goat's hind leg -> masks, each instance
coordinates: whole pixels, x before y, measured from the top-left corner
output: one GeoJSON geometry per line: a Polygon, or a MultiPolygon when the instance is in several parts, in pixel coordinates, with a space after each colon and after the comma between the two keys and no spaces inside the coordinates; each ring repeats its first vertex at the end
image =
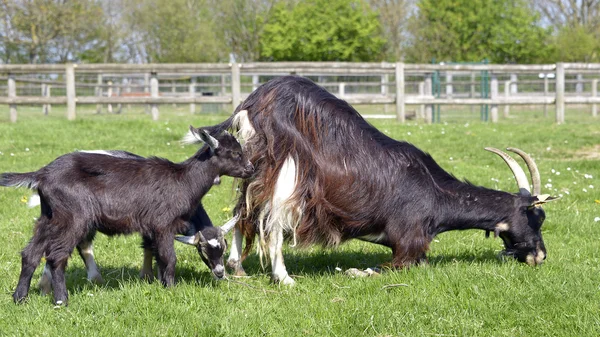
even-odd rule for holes
{"type": "Polygon", "coordinates": [[[176,256],[174,248],[174,235],[170,234],[155,235],[155,254],[157,262],[159,278],[163,285],[167,287],[175,285],[175,274],[176,256]]]}
{"type": "Polygon", "coordinates": [[[44,253],[46,246],[46,238],[39,234],[44,231],[39,228],[45,226],[48,220],[42,216],[36,225],[36,229],[33,237],[22,252],[22,265],[18,284],[13,295],[13,299],[15,303],[20,303],[27,297],[31,283],[31,279],[44,253]]]}

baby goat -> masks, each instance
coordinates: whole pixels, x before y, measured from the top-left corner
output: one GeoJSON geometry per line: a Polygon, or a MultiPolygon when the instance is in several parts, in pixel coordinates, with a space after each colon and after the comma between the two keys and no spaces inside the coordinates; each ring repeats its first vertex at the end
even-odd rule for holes
{"type": "MultiPolygon", "coordinates": [[[[178,233],[187,236],[175,238],[179,241],[196,246],[200,257],[209,268],[216,279],[222,279],[224,275],[224,267],[223,256],[227,246],[224,236],[233,226],[214,227],[201,202],[190,219],[186,229],[178,233]]],[[[94,258],[92,241],[95,235],[95,231],[89,234],[89,239],[85,239],[77,245],[77,249],[85,265],[88,280],[101,284],[103,280],[94,258]]],[[[152,280],[154,277],[152,267],[152,242],[143,241],[144,255],[142,269],[139,276],[143,279],[152,280]]],[[[79,152],[101,154],[121,158],[126,158],[134,160],[138,159],[145,160],[146,158],[126,151],[116,150],[94,150],[79,152]]],[[[49,265],[46,264],[38,286],[44,295],[51,292],[51,282],[52,278],[49,265]]],[[[39,206],[39,195],[35,194],[30,197],[29,207],[39,206]]],[[[213,185],[220,185],[220,176],[214,178],[213,185]]]]}
{"type": "Polygon", "coordinates": [[[36,172],[22,173],[5,173],[0,176],[0,186],[26,186],[39,191],[41,205],[41,215],[36,224],[33,237],[22,253],[22,267],[18,284],[13,296],[15,303],[23,301],[28,293],[32,276],[44,253],[51,272],[55,303],[66,305],[68,298],[64,274],[68,259],[74,248],[81,242],[90,238],[89,234],[98,231],[108,235],[138,233],[149,243],[157,262],[161,282],[166,286],[173,286],[176,260],[173,242],[176,234],[184,229],[201,199],[211,187],[215,176],[226,175],[242,178],[249,178],[255,169],[243,153],[240,145],[234,137],[227,133],[221,133],[213,137],[206,130],[190,127],[190,134],[207,144],[186,161],[178,164],[159,158],[134,160],[90,153],[75,152],[61,156],[36,172]]]}

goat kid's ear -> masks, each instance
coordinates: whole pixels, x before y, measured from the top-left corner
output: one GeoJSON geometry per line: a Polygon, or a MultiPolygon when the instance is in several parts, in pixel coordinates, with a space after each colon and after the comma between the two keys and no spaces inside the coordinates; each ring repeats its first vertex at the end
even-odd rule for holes
{"type": "Polygon", "coordinates": [[[530,206],[533,207],[539,207],[548,202],[554,201],[560,199],[560,197],[553,197],[548,194],[542,194],[540,195],[534,196],[534,200],[532,202],[530,206]]]}
{"type": "Polygon", "coordinates": [[[190,134],[199,141],[201,141],[207,144],[211,149],[213,151],[219,147],[219,143],[218,140],[213,137],[209,134],[209,131],[202,128],[195,128],[192,126],[190,126],[190,134]]]}
{"type": "Polygon", "coordinates": [[[200,231],[195,234],[196,235],[190,236],[181,236],[175,237],[176,240],[183,243],[190,245],[196,246],[202,242],[206,241],[204,237],[200,231]]]}

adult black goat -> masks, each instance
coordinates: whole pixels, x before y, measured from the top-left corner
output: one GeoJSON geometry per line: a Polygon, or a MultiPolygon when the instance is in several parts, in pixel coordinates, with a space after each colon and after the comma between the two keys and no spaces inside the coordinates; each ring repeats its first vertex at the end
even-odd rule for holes
{"type": "Polygon", "coordinates": [[[189,159],[179,164],[160,158],[150,158],[143,160],[133,160],[97,154],[75,152],[61,156],[36,172],[22,173],[5,173],[0,176],[0,186],[25,186],[38,190],[41,202],[41,215],[36,224],[33,237],[22,253],[22,268],[18,284],[13,296],[15,302],[23,301],[28,293],[32,276],[41,258],[45,254],[52,276],[55,303],[66,305],[68,298],[64,275],[64,271],[69,257],[76,245],[89,237],[89,233],[99,231],[107,235],[140,233],[144,239],[152,243],[152,251],[157,261],[161,282],[166,286],[173,286],[176,258],[173,245],[175,234],[183,229],[202,198],[212,186],[215,176],[222,175],[244,178],[250,177],[254,169],[235,138],[226,132],[219,132],[213,137],[205,130],[190,127],[190,135],[207,144],[189,159]]]}
{"type": "Polygon", "coordinates": [[[256,169],[254,175],[242,183],[242,194],[235,212],[242,218],[234,233],[228,264],[238,274],[244,274],[241,263],[258,231],[264,251],[268,249],[272,267],[272,279],[283,284],[294,284],[284,265],[282,251],[284,232],[290,232],[299,244],[320,243],[327,246],[334,246],[348,239],[357,238],[391,247],[393,255],[392,266],[402,267],[423,261],[431,240],[438,234],[446,231],[475,228],[496,233],[503,239],[507,253],[531,265],[541,264],[547,255],[540,229],[546,216],[540,206],[553,198],[540,194],[539,172],[529,156],[517,149],[512,150],[525,159],[533,177],[533,196],[524,172],[511,157],[496,149],[488,149],[499,155],[508,163],[516,177],[520,192],[516,194],[479,187],[457,179],[438,165],[431,156],[409,143],[392,139],[366,122],[356,110],[308,79],[296,76],[285,76],[269,81],[258,88],[240,105],[229,119],[214,127],[234,130],[245,143],[244,148],[256,169]],[[242,233],[247,237],[247,251],[241,253],[242,233]]]}

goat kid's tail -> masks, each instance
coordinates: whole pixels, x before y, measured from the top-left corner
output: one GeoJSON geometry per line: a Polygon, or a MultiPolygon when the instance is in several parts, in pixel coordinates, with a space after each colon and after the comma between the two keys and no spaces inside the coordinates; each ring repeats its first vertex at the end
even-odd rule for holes
{"type": "Polygon", "coordinates": [[[36,189],[39,183],[37,179],[37,172],[29,172],[27,173],[4,173],[0,174],[0,186],[11,187],[26,187],[30,189],[36,189]]]}

